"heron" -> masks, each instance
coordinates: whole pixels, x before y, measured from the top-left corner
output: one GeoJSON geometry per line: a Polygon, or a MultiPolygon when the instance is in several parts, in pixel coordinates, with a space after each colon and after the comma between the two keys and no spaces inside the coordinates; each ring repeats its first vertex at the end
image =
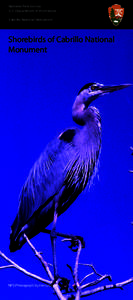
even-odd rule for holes
{"type": "Polygon", "coordinates": [[[74,122],[79,125],[79,126],[66,129],[48,144],[30,171],[26,181],[23,186],[20,193],[18,211],[15,219],[11,227],[10,240],[10,251],[13,252],[21,248],[26,242],[24,235],[25,233],[30,240],[32,238],[41,232],[53,221],[53,233],[56,227],[57,217],[66,211],[79,195],[92,180],[96,172],[101,146],[101,117],[99,111],[96,107],[90,105],[93,101],[99,97],[130,86],[130,84],[113,85],[107,86],[99,83],[93,82],[84,85],[79,91],[72,107],[72,117],[74,122]]]}

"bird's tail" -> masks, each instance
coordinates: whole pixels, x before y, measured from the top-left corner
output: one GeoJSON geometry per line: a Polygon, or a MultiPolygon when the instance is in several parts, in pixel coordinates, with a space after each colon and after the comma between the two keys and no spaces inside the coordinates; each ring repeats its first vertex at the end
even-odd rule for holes
{"type": "Polygon", "coordinates": [[[11,227],[10,236],[10,243],[9,248],[11,252],[14,252],[19,249],[18,244],[17,238],[20,228],[18,225],[19,223],[19,218],[18,213],[11,227]]]}

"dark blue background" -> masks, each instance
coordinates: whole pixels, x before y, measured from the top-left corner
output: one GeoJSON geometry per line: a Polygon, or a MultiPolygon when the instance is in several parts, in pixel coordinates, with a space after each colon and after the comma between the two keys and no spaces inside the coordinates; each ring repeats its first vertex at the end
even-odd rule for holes
{"type": "MultiPolygon", "coordinates": [[[[15,217],[17,210],[19,193],[33,164],[50,140],[61,132],[64,128],[74,126],[71,115],[71,107],[78,91],[86,83],[95,81],[105,84],[112,84],[133,83],[133,67],[132,42],[133,34],[132,30],[27,30],[0,30],[1,51],[0,58],[1,62],[0,71],[0,154],[0,199],[0,249],[8,256],[22,266],[33,272],[45,277],[45,273],[30,248],[26,245],[19,251],[10,254],[9,247],[9,239],[10,227],[15,217]],[[50,37],[59,35],[72,37],[76,35],[81,37],[90,36],[110,37],[115,36],[115,43],[92,43],[47,44],[48,53],[34,54],[20,54],[8,53],[8,35],[13,35],[17,37],[40,36],[50,37]]],[[[100,111],[102,119],[102,148],[99,171],[90,189],[86,189],[69,209],[58,219],[57,230],[67,233],[82,235],[86,242],[86,248],[82,251],[80,262],[93,263],[99,273],[112,275],[113,283],[125,280],[133,276],[133,227],[131,223],[133,219],[133,175],[127,171],[133,168],[133,158],[129,149],[133,144],[133,88],[131,87],[97,99],[94,104],[100,111]]],[[[55,299],[51,289],[22,274],[16,270],[1,270],[0,278],[1,291],[7,299],[29,299],[32,295],[32,299],[43,297],[45,299],[55,299]],[[15,284],[20,286],[14,287],[15,284]],[[9,284],[13,284],[10,288],[9,284]]],[[[70,271],[66,268],[66,263],[73,265],[75,255],[59,240],[57,244],[57,253],[60,275],[71,277],[70,271]]],[[[124,287],[124,291],[118,290],[108,291],[92,296],[96,299],[118,299],[127,300],[132,299],[133,291],[133,285],[124,287]]],[[[44,257],[47,261],[52,263],[51,245],[49,236],[41,233],[31,240],[38,250],[43,251],[44,257]]],[[[81,267],[80,278],[92,270],[81,267]]],[[[30,44],[31,47],[38,47],[38,44],[30,44]]],[[[0,259],[0,263],[4,265],[4,261],[0,259]]],[[[21,47],[26,45],[16,45],[21,47]]]]}

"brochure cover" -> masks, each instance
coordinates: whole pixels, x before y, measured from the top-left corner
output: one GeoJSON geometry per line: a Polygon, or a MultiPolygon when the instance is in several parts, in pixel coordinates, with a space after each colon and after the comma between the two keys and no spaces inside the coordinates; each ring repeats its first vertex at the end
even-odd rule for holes
{"type": "Polygon", "coordinates": [[[1,11],[4,18],[1,18],[0,41],[1,45],[0,92],[1,154],[0,173],[1,193],[0,226],[0,293],[2,299],[72,299],[78,300],[89,296],[95,299],[109,299],[131,300],[133,295],[133,155],[133,57],[132,53],[133,43],[133,28],[131,7],[122,3],[72,5],[61,3],[59,7],[55,4],[28,1],[9,1],[1,11]]]}

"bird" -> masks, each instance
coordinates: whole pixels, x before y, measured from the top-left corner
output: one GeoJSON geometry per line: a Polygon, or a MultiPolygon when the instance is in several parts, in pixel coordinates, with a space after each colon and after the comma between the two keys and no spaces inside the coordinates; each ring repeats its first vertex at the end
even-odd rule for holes
{"type": "Polygon", "coordinates": [[[90,185],[96,173],[101,149],[101,118],[99,110],[96,107],[89,105],[99,97],[130,86],[130,84],[112,85],[107,86],[96,82],[85,84],[78,92],[72,107],[72,115],[73,121],[79,126],[65,129],[47,145],[42,153],[31,169],[27,178],[21,190],[19,197],[19,203],[17,215],[11,227],[10,240],[10,244],[9,248],[12,253],[18,250],[25,244],[25,233],[30,240],[32,238],[44,230],[52,221],[56,223],[57,216],[59,216],[67,210],[89,183],[90,185]]]}

